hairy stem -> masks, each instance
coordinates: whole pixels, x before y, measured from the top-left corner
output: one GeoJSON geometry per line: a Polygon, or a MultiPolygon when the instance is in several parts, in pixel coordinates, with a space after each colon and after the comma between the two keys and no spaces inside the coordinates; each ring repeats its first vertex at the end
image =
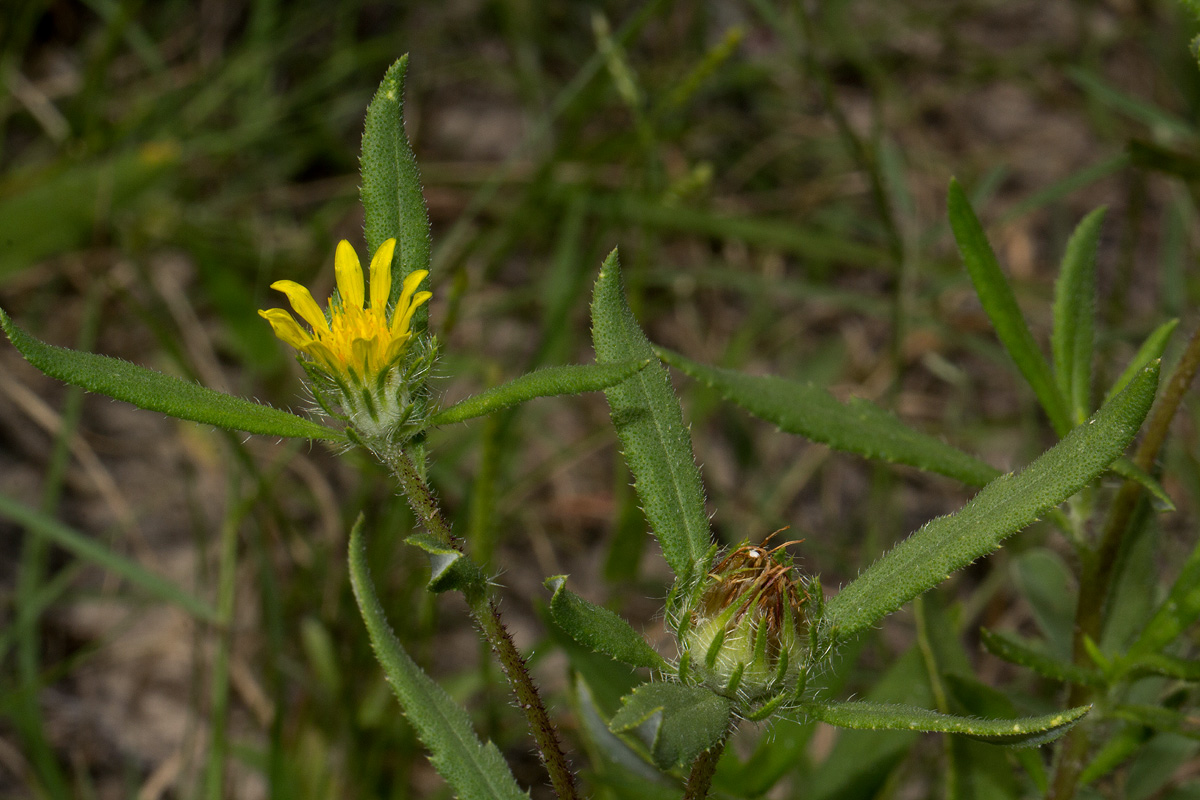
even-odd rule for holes
{"type": "MultiPolygon", "coordinates": [[[[553,788],[560,800],[577,800],[578,796],[575,779],[545,705],[521,655],[504,624],[494,599],[483,593],[467,598],[469,607],[482,634],[495,652],[534,737],[541,759],[549,774],[553,788]]],[[[387,454],[385,461],[392,468],[412,509],[425,528],[443,544],[465,554],[461,540],[454,536],[432,492],[406,453],[397,452],[387,454]]]]}
{"type": "Polygon", "coordinates": [[[727,735],[719,742],[704,752],[700,756],[694,763],[686,784],[683,800],[704,800],[707,796],[718,764],[728,739],[727,735]]]}
{"type": "MultiPolygon", "coordinates": [[[[1105,606],[1122,542],[1127,534],[1143,489],[1136,481],[1126,479],[1114,500],[1099,543],[1095,549],[1082,549],[1083,560],[1073,638],[1073,659],[1076,664],[1088,666],[1090,661],[1085,642],[1098,640],[1103,628],[1105,606]]],[[[1150,415],[1145,434],[1132,459],[1142,470],[1151,471],[1165,441],[1173,418],[1200,365],[1200,329],[1197,329],[1150,415]]],[[[1069,800],[1074,797],[1089,745],[1088,727],[1080,725],[1071,730],[1061,744],[1048,799],[1069,800]]],[[[1075,707],[1092,701],[1094,691],[1089,687],[1074,683],[1070,690],[1068,704],[1075,707]]]]}

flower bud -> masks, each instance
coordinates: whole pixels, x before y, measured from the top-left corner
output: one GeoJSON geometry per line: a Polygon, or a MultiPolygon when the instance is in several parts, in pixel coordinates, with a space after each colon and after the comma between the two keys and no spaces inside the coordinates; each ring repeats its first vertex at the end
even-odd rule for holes
{"type": "Polygon", "coordinates": [[[754,705],[774,696],[795,697],[808,670],[808,592],[783,544],[771,549],[746,542],[722,557],[690,594],[694,600],[680,627],[681,653],[680,676],[744,704],[754,705]]]}

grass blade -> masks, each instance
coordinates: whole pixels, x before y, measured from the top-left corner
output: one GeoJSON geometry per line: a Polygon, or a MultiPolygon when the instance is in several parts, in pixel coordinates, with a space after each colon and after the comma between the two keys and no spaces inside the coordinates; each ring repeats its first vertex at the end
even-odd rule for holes
{"type": "Polygon", "coordinates": [[[827,620],[836,635],[850,635],[865,628],[948,577],[953,572],[998,548],[1003,539],[1028,525],[1078,491],[1108,467],[1132,441],[1154,399],[1159,373],[1157,361],[1145,370],[1120,395],[1018,474],[1005,475],[991,482],[957,513],[930,521],[873,564],[827,603],[827,620]]]}
{"type": "Polygon", "coordinates": [[[6,496],[0,494],[0,514],[22,525],[33,535],[45,537],[76,556],[128,581],[153,596],[183,609],[197,618],[209,622],[217,622],[217,613],[211,606],[180,588],[178,584],[152,572],[107,548],[87,536],[64,525],[60,522],[6,496]]]}

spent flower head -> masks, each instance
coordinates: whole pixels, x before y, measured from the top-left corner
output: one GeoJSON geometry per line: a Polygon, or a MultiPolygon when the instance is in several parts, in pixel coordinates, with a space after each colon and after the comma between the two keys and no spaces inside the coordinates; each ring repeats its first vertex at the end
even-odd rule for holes
{"type": "Polygon", "coordinates": [[[799,574],[785,548],[790,542],[774,546],[744,542],[720,558],[689,594],[690,600],[677,625],[682,661],[680,672],[685,678],[739,702],[743,713],[748,715],[773,696],[780,701],[797,700],[810,666],[810,597],[806,580],[799,574]]]}
{"type": "Polygon", "coordinates": [[[309,327],[305,328],[284,308],[261,310],[257,312],[270,323],[276,335],[308,358],[301,360],[311,380],[315,397],[327,411],[343,419],[371,445],[376,446],[402,440],[420,430],[427,405],[425,379],[437,352],[433,338],[421,336],[411,328],[415,311],[433,296],[427,291],[416,291],[429,272],[417,269],[406,277],[394,307],[388,308],[393,283],[392,263],[396,240],[391,238],[381,245],[370,262],[369,285],[365,283],[360,261],[349,241],[340,241],[335,256],[337,295],[329,299],[327,312],[322,310],[307,288],[291,280],[276,281],[271,287],[286,295],[294,311],[309,327]]]}

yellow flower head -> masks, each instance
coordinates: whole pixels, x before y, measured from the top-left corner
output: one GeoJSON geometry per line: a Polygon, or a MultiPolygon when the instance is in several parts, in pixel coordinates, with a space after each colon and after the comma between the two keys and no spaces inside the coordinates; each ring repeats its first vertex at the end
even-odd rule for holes
{"type": "Polygon", "coordinates": [[[319,367],[333,375],[365,383],[391,367],[405,351],[412,336],[410,324],[416,310],[432,296],[428,291],[417,292],[417,287],[428,274],[427,270],[415,270],[405,278],[401,294],[390,314],[387,307],[392,287],[392,263],[396,240],[391,238],[380,246],[370,263],[370,302],[367,306],[363,271],[357,255],[348,241],[341,241],[336,250],[335,271],[340,303],[334,303],[330,297],[328,319],[307,288],[291,280],[276,281],[270,287],[285,294],[297,315],[311,327],[311,334],[285,309],[259,310],[258,314],[269,322],[278,338],[309,356],[319,367]]]}

